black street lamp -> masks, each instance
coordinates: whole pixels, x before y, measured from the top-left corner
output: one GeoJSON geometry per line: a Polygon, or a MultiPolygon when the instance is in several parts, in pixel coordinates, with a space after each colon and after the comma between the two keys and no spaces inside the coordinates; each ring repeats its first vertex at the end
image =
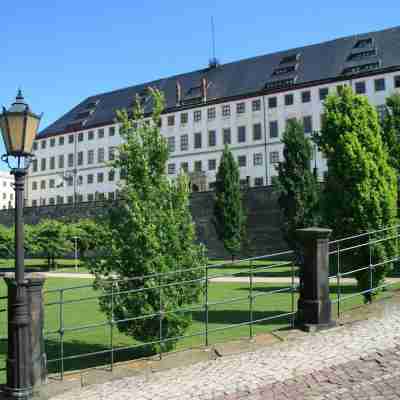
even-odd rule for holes
{"type": "Polygon", "coordinates": [[[15,279],[6,280],[9,288],[8,297],[8,344],[7,367],[7,382],[4,390],[9,398],[28,399],[32,398],[32,350],[30,334],[31,319],[28,294],[28,282],[25,278],[24,257],[24,223],[23,219],[24,197],[24,182],[32,155],[31,151],[40,121],[41,116],[32,113],[29,107],[24,101],[21,91],[19,90],[15,101],[7,111],[3,106],[3,111],[0,115],[0,126],[7,153],[2,156],[2,160],[7,162],[15,179],[15,279]],[[10,156],[15,159],[16,165],[10,165],[9,160],[10,156]]]}

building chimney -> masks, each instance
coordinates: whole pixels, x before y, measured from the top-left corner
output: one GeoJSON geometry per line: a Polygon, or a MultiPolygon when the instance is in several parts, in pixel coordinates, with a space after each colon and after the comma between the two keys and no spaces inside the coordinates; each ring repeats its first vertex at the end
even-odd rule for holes
{"type": "Polygon", "coordinates": [[[176,83],[176,103],[177,105],[181,105],[182,97],[181,86],[178,80],[176,83]]]}
{"type": "Polygon", "coordinates": [[[204,76],[201,81],[201,89],[203,103],[207,101],[207,80],[204,76]]]}

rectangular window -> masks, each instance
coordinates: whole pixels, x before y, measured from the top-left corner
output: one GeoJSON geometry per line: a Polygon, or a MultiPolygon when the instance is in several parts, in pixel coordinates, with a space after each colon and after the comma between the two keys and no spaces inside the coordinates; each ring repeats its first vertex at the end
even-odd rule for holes
{"type": "Polygon", "coordinates": [[[88,150],[87,163],[89,165],[93,164],[94,162],[94,150],[88,150]]]}
{"type": "Polygon", "coordinates": [[[279,152],[277,151],[272,151],[274,152],[270,152],[270,163],[273,164],[279,163],[279,152]]]}
{"type": "Polygon", "coordinates": [[[180,150],[183,151],[187,151],[189,146],[188,140],[188,135],[186,134],[180,136],[180,150]]]}
{"type": "Polygon", "coordinates": [[[294,95],[292,94],[286,94],[284,98],[285,100],[285,106],[289,106],[294,104],[294,95]]]}
{"type": "Polygon", "coordinates": [[[241,114],[245,113],[245,103],[243,102],[241,102],[236,104],[236,112],[237,114],[241,114]]]}
{"type": "Polygon", "coordinates": [[[109,200],[111,201],[115,199],[115,192],[109,192],[108,195],[108,200],[109,200]]]}
{"type": "Polygon", "coordinates": [[[79,151],[77,155],[77,162],[78,166],[82,166],[83,164],[83,151],[79,151]]]}
{"type": "Polygon", "coordinates": [[[261,153],[255,153],[253,156],[253,160],[254,166],[259,166],[263,164],[263,154],[261,153]]]}
{"type": "Polygon", "coordinates": [[[37,190],[37,182],[35,181],[33,182],[32,183],[32,188],[33,192],[35,190],[37,190]]]}
{"type": "Polygon", "coordinates": [[[216,131],[214,130],[210,130],[208,133],[208,146],[211,147],[216,146],[216,131]]]}
{"type": "Polygon", "coordinates": [[[91,193],[87,195],[87,200],[90,201],[94,201],[94,197],[93,193],[91,193]]]}
{"type": "Polygon", "coordinates": [[[168,137],[167,139],[168,151],[171,153],[175,152],[175,137],[168,137]]]}
{"type": "Polygon", "coordinates": [[[261,100],[259,99],[257,99],[252,101],[252,111],[255,112],[260,111],[261,109],[261,100]]]}
{"type": "Polygon", "coordinates": [[[82,142],[84,139],[84,133],[82,132],[81,131],[78,135],[78,142],[82,142]]]}
{"type": "Polygon", "coordinates": [[[224,128],[223,131],[223,141],[224,145],[227,144],[231,144],[231,129],[229,128],[224,128]]]}
{"type": "Polygon", "coordinates": [[[400,88],[400,75],[396,76],[394,78],[394,87],[396,88],[400,88]]]}
{"type": "Polygon", "coordinates": [[[59,155],[58,158],[58,167],[59,169],[63,169],[64,167],[64,155],[59,155]]]}
{"type": "Polygon", "coordinates": [[[253,124],[253,140],[261,140],[262,138],[262,134],[261,123],[255,123],[257,124],[253,124]]]}
{"type": "Polygon", "coordinates": [[[40,185],[40,189],[44,190],[45,188],[46,190],[46,182],[45,180],[41,180],[40,185]]]}
{"type": "Polygon", "coordinates": [[[239,167],[246,167],[247,161],[247,159],[245,155],[242,155],[238,156],[238,163],[239,167]]]}
{"type": "Polygon", "coordinates": [[[194,110],[193,117],[195,122],[197,122],[201,121],[201,110],[196,110],[195,112],[194,110]]]}
{"type": "Polygon", "coordinates": [[[216,111],[215,107],[212,107],[207,109],[207,118],[208,120],[212,120],[216,118],[216,111]]]}
{"type": "Polygon", "coordinates": [[[108,151],[108,157],[109,161],[111,161],[115,160],[115,156],[116,148],[114,147],[110,147],[108,151]]]}
{"type": "Polygon", "coordinates": [[[194,168],[195,172],[202,172],[202,162],[200,159],[199,161],[195,161],[194,164],[194,168]]]}
{"type": "Polygon", "coordinates": [[[108,172],[108,180],[111,182],[115,180],[115,171],[116,170],[112,169],[108,172]]]}
{"type": "Polygon", "coordinates": [[[74,165],[74,155],[75,154],[71,153],[69,154],[68,155],[68,168],[72,168],[74,165]]]}
{"type": "Polygon", "coordinates": [[[37,207],[37,200],[32,200],[32,207],[37,207]]]}
{"type": "Polygon", "coordinates": [[[72,204],[73,202],[73,196],[67,196],[67,200],[68,204],[72,204]]]}
{"type": "Polygon", "coordinates": [[[94,131],[89,131],[88,134],[88,140],[93,140],[94,138],[94,131]]]}
{"type": "Polygon", "coordinates": [[[312,131],[312,116],[304,116],[303,119],[303,123],[304,131],[306,134],[310,134],[312,131]]]}
{"type": "Polygon", "coordinates": [[[83,195],[82,194],[78,194],[77,197],[77,202],[81,202],[79,203],[83,202],[83,195]]]}
{"type": "Polygon", "coordinates": [[[50,141],[50,147],[55,147],[56,140],[54,139],[56,138],[51,138],[50,141]]]}
{"type": "Polygon", "coordinates": [[[98,154],[97,161],[99,163],[103,163],[105,159],[105,152],[104,148],[100,148],[99,147],[98,152],[97,156],[98,154]]]}
{"type": "Polygon", "coordinates": [[[180,114],[180,121],[181,125],[184,125],[188,123],[188,113],[186,112],[184,112],[180,114]]]}
{"type": "Polygon", "coordinates": [[[45,149],[46,147],[46,142],[47,144],[46,140],[42,140],[41,143],[41,149],[45,149]]]}
{"type": "Polygon", "coordinates": [[[53,157],[50,157],[50,167],[49,165],[50,170],[54,170],[55,168],[55,156],[51,156],[53,157]]]}
{"type": "Polygon", "coordinates": [[[42,158],[41,161],[41,171],[45,171],[46,169],[46,158],[42,158]]]}
{"type": "Polygon", "coordinates": [[[94,180],[94,178],[93,174],[88,174],[87,177],[87,183],[89,184],[93,184],[94,180]]]}
{"type": "Polygon", "coordinates": [[[64,202],[64,197],[62,196],[57,196],[57,204],[63,204],[64,202]]]}
{"type": "Polygon", "coordinates": [[[74,178],[71,174],[70,177],[69,175],[66,179],[67,183],[67,186],[73,186],[74,178]]]}
{"type": "Polygon", "coordinates": [[[230,105],[228,104],[224,104],[226,105],[222,105],[222,116],[225,117],[229,117],[231,114],[230,109],[230,105]]]}
{"type": "Polygon", "coordinates": [[[171,175],[175,174],[175,163],[169,163],[168,166],[168,174],[171,175]]]}
{"type": "Polygon", "coordinates": [[[194,148],[197,149],[202,147],[202,136],[201,132],[199,132],[194,134],[194,148]]]}
{"type": "Polygon", "coordinates": [[[37,172],[38,168],[38,163],[37,159],[34,159],[32,162],[32,172],[37,172]]]}
{"type": "Polygon", "coordinates": [[[98,172],[97,175],[97,181],[98,183],[102,183],[104,180],[104,176],[103,172],[98,172]]]}
{"type": "Polygon", "coordinates": [[[51,188],[51,189],[55,188],[55,181],[54,179],[50,179],[49,182],[49,188],[51,188]]]}
{"type": "Polygon", "coordinates": [[[64,145],[64,137],[62,136],[60,137],[59,138],[59,145],[64,145]]]}
{"type": "Polygon", "coordinates": [[[180,165],[181,170],[186,173],[187,173],[189,169],[188,162],[182,162],[180,165]]]}
{"type": "Polygon", "coordinates": [[[358,94],[365,94],[366,92],[366,85],[365,81],[359,81],[355,83],[355,92],[358,94]]]}
{"type": "Polygon", "coordinates": [[[279,136],[278,125],[278,121],[270,121],[269,125],[270,137],[271,138],[277,138],[279,136]]]}
{"type": "Polygon", "coordinates": [[[277,106],[277,97],[270,97],[268,100],[268,108],[271,109],[276,108],[277,106]]]}
{"type": "Polygon", "coordinates": [[[254,180],[254,186],[263,186],[263,177],[256,177],[254,180]]]}
{"type": "Polygon", "coordinates": [[[104,129],[102,128],[100,129],[98,129],[98,139],[100,139],[104,138],[104,129]]]}
{"type": "Polygon", "coordinates": [[[246,128],[245,126],[241,126],[239,127],[238,128],[238,143],[242,143],[246,141],[246,128]]]}
{"type": "Polygon", "coordinates": [[[321,101],[325,100],[326,96],[327,97],[329,93],[329,88],[320,88],[319,91],[319,97],[321,101]]]}
{"type": "Polygon", "coordinates": [[[34,141],[36,142],[33,142],[33,151],[36,151],[38,148],[38,142],[34,141]]]}
{"type": "Polygon", "coordinates": [[[301,93],[302,103],[307,103],[311,101],[311,92],[309,91],[304,91],[301,93]]]}
{"type": "Polygon", "coordinates": [[[375,79],[374,83],[375,89],[376,92],[380,91],[384,91],[385,89],[385,79],[383,78],[379,79],[375,79]]]}
{"type": "Polygon", "coordinates": [[[74,143],[74,135],[69,135],[68,138],[68,143],[74,143]]]}
{"type": "Polygon", "coordinates": [[[170,126],[174,126],[175,124],[175,116],[173,115],[169,115],[167,118],[167,125],[170,126]]]}
{"type": "Polygon", "coordinates": [[[109,135],[110,137],[115,136],[115,127],[113,126],[111,127],[109,127],[109,135]]]}
{"type": "Polygon", "coordinates": [[[209,160],[208,161],[208,170],[216,170],[216,159],[211,159],[209,160]]]}
{"type": "Polygon", "coordinates": [[[55,204],[55,200],[52,196],[50,199],[49,197],[49,205],[54,205],[55,204]]]}
{"type": "Polygon", "coordinates": [[[80,175],[78,177],[78,182],[77,183],[78,185],[82,185],[83,183],[83,177],[84,176],[80,175]]]}

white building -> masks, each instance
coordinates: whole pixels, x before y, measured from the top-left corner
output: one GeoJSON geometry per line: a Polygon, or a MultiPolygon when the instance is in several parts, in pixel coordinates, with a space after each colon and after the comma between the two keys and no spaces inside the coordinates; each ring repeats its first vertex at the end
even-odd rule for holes
{"type": "MultiPolygon", "coordinates": [[[[118,125],[114,122],[116,109],[130,108],[136,95],[140,96],[146,113],[151,112],[151,104],[147,101],[146,88],[150,86],[162,90],[166,97],[166,108],[163,114],[161,129],[169,142],[170,156],[167,168],[170,176],[175,177],[181,169],[187,170],[192,177],[193,190],[211,190],[213,186],[220,157],[225,143],[229,144],[238,161],[242,180],[251,186],[269,185],[276,172],[276,163],[283,158],[281,138],[288,120],[296,118],[303,122],[307,135],[320,129],[324,97],[344,85],[351,85],[357,93],[366,95],[379,112],[383,112],[386,97],[400,90],[400,27],[377,32],[353,36],[222,65],[211,65],[205,69],[107,93],[96,95],[85,100],[39,134],[34,145],[35,160],[31,166],[26,193],[28,206],[81,201],[115,197],[120,177],[118,170],[114,173],[107,163],[113,159],[115,148],[121,142],[118,125]]],[[[316,154],[315,165],[321,178],[326,168],[326,163],[320,154],[316,154]]]]}
{"type": "Polygon", "coordinates": [[[0,209],[14,208],[14,200],[15,202],[14,193],[14,177],[8,172],[0,171],[0,209]]]}

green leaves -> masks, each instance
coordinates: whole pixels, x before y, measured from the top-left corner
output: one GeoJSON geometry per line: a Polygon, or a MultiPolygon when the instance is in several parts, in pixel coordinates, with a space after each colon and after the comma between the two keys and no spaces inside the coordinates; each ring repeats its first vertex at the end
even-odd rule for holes
{"type": "Polygon", "coordinates": [[[305,137],[302,124],[296,121],[289,121],[287,128],[283,135],[284,153],[284,161],[278,164],[278,176],[276,180],[276,188],[279,194],[278,201],[283,214],[282,232],[284,237],[290,248],[295,249],[297,246],[296,229],[307,227],[317,224],[319,216],[319,189],[316,180],[311,171],[310,163],[312,152],[312,145],[309,139],[305,137]]]}
{"type": "MultiPolygon", "coordinates": [[[[169,312],[163,315],[161,335],[165,339],[164,350],[173,348],[176,342],[175,337],[182,335],[191,323],[191,313],[175,312],[178,308],[197,303],[202,289],[201,283],[189,284],[184,282],[200,278],[207,263],[203,247],[196,244],[195,228],[189,210],[189,186],[186,176],[180,176],[175,182],[169,180],[166,174],[166,165],[168,158],[168,150],[165,138],[160,134],[159,123],[164,104],[164,97],[160,91],[148,89],[149,99],[153,104],[153,114],[145,118],[139,100],[131,111],[123,110],[117,112],[117,121],[122,124],[120,132],[125,142],[119,147],[119,155],[114,164],[115,168],[125,169],[126,175],[125,183],[121,188],[121,200],[118,207],[111,209],[107,218],[104,222],[103,238],[96,248],[96,255],[88,260],[90,269],[96,276],[96,288],[109,292],[112,284],[117,289],[113,305],[109,295],[101,298],[100,305],[102,310],[109,315],[114,314],[114,319],[129,319],[146,315],[150,317],[117,324],[119,330],[131,336],[137,340],[155,342],[160,338],[160,323],[158,315],[160,308],[169,312]],[[130,279],[134,277],[147,276],[159,273],[153,278],[139,279],[130,279]],[[126,293],[139,288],[146,288],[136,293],[126,293]],[[112,283],[117,275],[118,283],[112,283]]],[[[156,343],[148,346],[152,351],[158,350],[160,346],[156,343]]]]}
{"type": "MultiPolygon", "coordinates": [[[[374,107],[370,105],[366,97],[357,95],[349,87],[345,87],[338,96],[330,95],[325,102],[325,116],[319,140],[320,145],[327,158],[328,168],[328,176],[324,192],[323,211],[324,221],[327,226],[333,228],[335,237],[344,237],[393,225],[396,223],[397,211],[397,180],[381,136],[382,131],[379,122],[377,113],[374,107]]],[[[369,255],[367,250],[357,252],[352,259],[348,258],[345,268],[350,269],[369,264],[369,255]]],[[[393,245],[385,242],[373,248],[374,261],[378,262],[393,255],[393,245]]],[[[374,275],[374,284],[380,284],[391,265],[375,268],[374,275]]],[[[368,288],[368,270],[357,275],[360,288],[364,290],[368,288]]]]}
{"type": "Polygon", "coordinates": [[[239,168],[227,144],[222,155],[216,179],[216,188],[214,208],[214,217],[213,221],[217,234],[218,239],[222,241],[225,248],[233,257],[239,253],[241,248],[245,230],[245,224],[246,218],[244,213],[240,188],[240,179],[239,168]]]}

